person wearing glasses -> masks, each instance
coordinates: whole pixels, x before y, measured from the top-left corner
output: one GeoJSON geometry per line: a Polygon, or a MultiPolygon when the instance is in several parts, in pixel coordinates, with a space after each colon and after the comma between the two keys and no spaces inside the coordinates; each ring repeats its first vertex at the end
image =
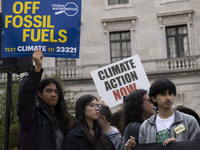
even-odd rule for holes
{"type": "Polygon", "coordinates": [[[101,105],[99,104],[97,99],[95,96],[88,94],[80,96],[76,102],[75,117],[75,121],[73,126],[73,130],[68,133],[63,142],[62,150],[115,150],[115,148],[112,142],[107,135],[103,134],[100,126],[97,121],[99,117],[99,109],[101,109],[101,105]]]}
{"type": "Polygon", "coordinates": [[[151,117],[154,113],[155,114],[156,109],[154,105],[151,101],[146,90],[142,89],[138,89],[130,93],[129,94],[128,96],[124,97],[123,101],[124,101],[121,119],[120,123],[122,127],[122,131],[124,143],[126,143],[126,147],[128,150],[135,146],[136,143],[139,143],[139,132],[141,124],[147,119],[151,117]]]}

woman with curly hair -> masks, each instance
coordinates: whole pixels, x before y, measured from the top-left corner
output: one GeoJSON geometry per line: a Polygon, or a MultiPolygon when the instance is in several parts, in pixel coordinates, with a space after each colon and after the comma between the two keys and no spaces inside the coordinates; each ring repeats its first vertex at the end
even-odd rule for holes
{"type": "Polygon", "coordinates": [[[139,140],[139,131],[140,127],[144,120],[148,119],[149,117],[155,113],[155,107],[151,101],[146,90],[140,89],[139,89],[132,92],[127,96],[124,99],[123,111],[120,124],[121,124],[122,128],[122,132],[124,136],[124,142],[126,143],[131,137],[131,136],[135,138],[136,143],[139,143],[138,138],[139,140]]]}

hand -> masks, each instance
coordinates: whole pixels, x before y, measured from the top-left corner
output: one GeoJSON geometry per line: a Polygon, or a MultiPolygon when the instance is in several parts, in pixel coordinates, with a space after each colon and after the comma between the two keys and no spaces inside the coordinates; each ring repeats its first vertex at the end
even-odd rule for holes
{"type": "Polygon", "coordinates": [[[126,145],[126,149],[128,150],[132,150],[132,148],[134,148],[136,144],[135,138],[131,136],[129,137],[131,137],[127,142],[125,145],[126,145]]]}
{"type": "Polygon", "coordinates": [[[42,67],[42,60],[44,55],[41,50],[37,49],[39,50],[35,50],[32,56],[35,63],[35,66],[34,71],[36,72],[40,72],[40,71],[42,67]]]}
{"type": "Polygon", "coordinates": [[[178,141],[176,138],[172,137],[173,138],[169,138],[164,141],[163,145],[166,146],[171,142],[175,142],[178,141]]]}
{"type": "Polygon", "coordinates": [[[98,99],[98,104],[104,104],[106,103],[102,100],[101,99],[101,95],[98,99]]]}

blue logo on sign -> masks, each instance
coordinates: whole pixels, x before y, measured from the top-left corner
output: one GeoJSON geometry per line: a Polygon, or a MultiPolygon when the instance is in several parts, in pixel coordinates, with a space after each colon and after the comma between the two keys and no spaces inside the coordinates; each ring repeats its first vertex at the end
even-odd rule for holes
{"type": "Polygon", "coordinates": [[[62,7],[62,10],[54,13],[56,14],[54,15],[58,15],[59,14],[64,13],[68,16],[75,16],[78,12],[78,7],[75,3],[71,2],[68,3],[64,5],[66,6],[62,7]]]}

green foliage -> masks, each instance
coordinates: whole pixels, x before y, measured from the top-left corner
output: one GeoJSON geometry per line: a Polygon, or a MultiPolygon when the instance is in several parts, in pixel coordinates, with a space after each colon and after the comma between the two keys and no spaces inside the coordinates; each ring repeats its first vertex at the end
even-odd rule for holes
{"type": "Polygon", "coordinates": [[[69,113],[72,115],[73,118],[75,115],[75,104],[79,94],[80,94],[81,90],[79,91],[72,92],[69,90],[63,90],[64,92],[66,102],[69,113]]]}
{"type": "MultiPolygon", "coordinates": [[[[12,150],[16,148],[17,147],[17,143],[18,137],[19,126],[16,113],[16,107],[17,95],[18,91],[19,83],[16,83],[12,85],[12,102],[10,110],[11,111],[10,114],[11,121],[12,121],[10,125],[9,136],[9,148],[12,150]]],[[[1,114],[0,119],[0,141],[1,143],[3,139],[5,134],[5,129],[6,107],[6,85],[3,85],[3,92],[4,93],[0,94],[0,102],[1,106],[0,110],[1,114]]],[[[3,140],[3,144],[4,146],[4,142],[3,140]]]]}
{"type": "MultiPolygon", "coordinates": [[[[9,148],[10,150],[14,150],[17,149],[17,144],[19,128],[19,124],[17,118],[16,108],[16,104],[18,97],[18,93],[19,83],[14,83],[12,86],[12,96],[13,108],[11,105],[11,114],[10,118],[12,118],[12,121],[10,126],[9,141],[9,148]]],[[[1,143],[4,137],[5,133],[5,122],[6,104],[6,85],[4,84],[0,90],[2,91],[0,94],[0,143],[1,143]]],[[[74,116],[75,102],[77,98],[78,94],[82,91],[79,91],[73,92],[69,90],[65,90],[63,87],[64,96],[67,104],[67,107],[71,115],[74,116]]],[[[62,86],[64,84],[58,74],[57,76],[53,76],[61,83],[62,86]]],[[[4,146],[4,142],[3,140],[3,144],[4,146]]],[[[1,149],[1,144],[0,147],[1,149]]],[[[47,77],[46,75],[45,77],[47,77]]],[[[3,150],[3,147],[2,148],[3,150]]]]}

